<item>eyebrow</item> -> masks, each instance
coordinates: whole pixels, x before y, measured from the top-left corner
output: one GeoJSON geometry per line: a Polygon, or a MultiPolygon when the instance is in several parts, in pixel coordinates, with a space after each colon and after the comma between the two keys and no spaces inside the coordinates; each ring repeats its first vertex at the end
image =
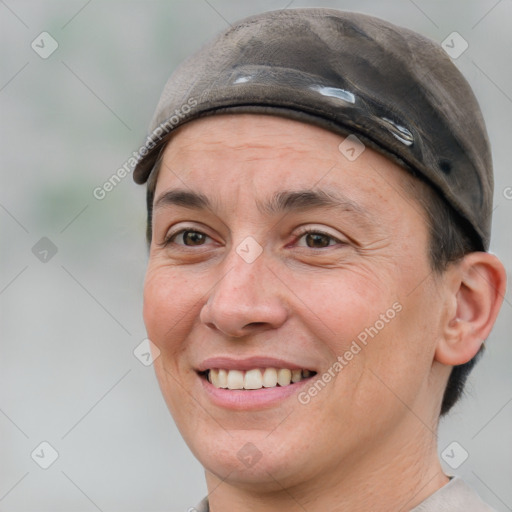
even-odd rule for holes
{"type": "MultiPolygon", "coordinates": [[[[324,189],[313,190],[309,189],[292,191],[280,191],[275,193],[270,200],[265,202],[257,201],[257,207],[259,211],[270,216],[295,211],[323,208],[336,209],[356,214],[367,220],[371,217],[368,211],[343,194],[324,189]]],[[[159,196],[154,205],[155,210],[169,206],[178,206],[191,209],[214,211],[212,203],[206,195],[196,192],[183,189],[172,189],[159,196]]]]}
{"type": "Polygon", "coordinates": [[[170,190],[164,193],[154,202],[154,210],[164,207],[173,205],[193,209],[212,209],[212,206],[209,200],[205,195],[195,192],[189,191],[182,189],[173,189],[175,190],[170,190]]]}
{"type": "Polygon", "coordinates": [[[283,191],[275,193],[269,202],[256,204],[260,211],[269,215],[274,215],[287,212],[317,208],[330,208],[357,213],[364,217],[368,217],[368,212],[359,205],[347,197],[343,194],[324,189],[319,189],[315,190],[305,189],[306,190],[288,191],[283,191]]]}

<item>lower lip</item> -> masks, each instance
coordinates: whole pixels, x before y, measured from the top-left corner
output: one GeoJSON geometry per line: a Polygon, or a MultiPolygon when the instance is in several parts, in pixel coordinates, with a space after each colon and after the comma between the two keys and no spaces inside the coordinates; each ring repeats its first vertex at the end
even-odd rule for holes
{"type": "Polygon", "coordinates": [[[202,377],[198,376],[204,389],[213,403],[218,406],[229,409],[236,410],[251,410],[268,408],[276,405],[293,395],[297,395],[301,388],[308,384],[311,378],[305,379],[295,383],[282,387],[278,386],[271,388],[263,388],[255,390],[231,390],[223,388],[217,388],[206,379],[202,377]]]}

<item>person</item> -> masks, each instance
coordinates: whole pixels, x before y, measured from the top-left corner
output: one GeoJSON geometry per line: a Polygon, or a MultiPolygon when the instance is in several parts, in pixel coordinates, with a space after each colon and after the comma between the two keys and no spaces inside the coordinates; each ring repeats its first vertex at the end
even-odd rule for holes
{"type": "Polygon", "coordinates": [[[208,494],[196,511],[354,511],[477,512],[491,510],[463,480],[443,472],[436,441],[438,421],[456,402],[497,316],[505,290],[505,270],[496,256],[488,252],[492,209],[493,177],[489,143],[480,109],[470,86],[441,47],[417,33],[367,15],[318,8],[266,12],[237,22],[183,63],[166,84],[134,172],[135,182],[147,185],[149,258],[144,289],[144,321],[156,354],[154,366],[164,398],[186,443],[205,469],[208,494]]]}

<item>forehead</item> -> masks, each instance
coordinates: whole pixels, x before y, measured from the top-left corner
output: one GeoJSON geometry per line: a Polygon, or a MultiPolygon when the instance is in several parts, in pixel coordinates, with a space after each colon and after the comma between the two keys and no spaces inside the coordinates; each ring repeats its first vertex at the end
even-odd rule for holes
{"type": "Polygon", "coordinates": [[[341,196],[358,207],[378,216],[386,211],[389,220],[405,215],[416,217],[425,222],[425,213],[417,197],[425,185],[396,163],[370,148],[356,145],[356,158],[345,150],[353,144],[350,140],[317,126],[272,115],[250,114],[229,114],[212,116],[192,121],[179,128],[166,145],[157,173],[147,186],[155,190],[154,199],[172,189],[192,189],[211,199],[209,204],[247,206],[254,202],[262,212],[262,205],[270,203],[272,198],[281,193],[310,190],[341,196]]]}
{"type": "Polygon", "coordinates": [[[309,124],[271,115],[231,114],[213,116],[192,121],[182,126],[173,134],[163,153],[159,167],[158,184],[172,184],[173,179],[195,179],[211,181],[214,176],[217,182],[230,175],[237,175],[238,180],[252,179],[265,183],[284,179],[288,185],[295,183],[310,187],[320,182],[334,184],[341,183],[344,177],[367,182],[382,181],[383,175],[395,175],[398,181],[410,179],[409,174],[393,162],[370,148],[366,148],[352,135],[347,139],[325,129],[309,124]]]}
{"type": "MultiPolygon", "coordinates": [[[[338,145],[342,139],[333,133],[315,126],[271,115],[229,114],[203,118],[184,124],[170,140],[163,154],[163,162],[178,161],[193,168],[195,163],[216,163],[222,161],[231,163],[228,171],[250,162],[257,162],[261,172],[267,165],[276,167],[276,162],[285,161],[290,165],[298,164],[304,158],[319,163],[323,161],[332,161],[333,151],[338,159],[338,145]]],[[[278,170],[282,173],[290,167],[282,167],[278,170]]],[[[305,174],[293,173],[298,179],[305,174]]]]}

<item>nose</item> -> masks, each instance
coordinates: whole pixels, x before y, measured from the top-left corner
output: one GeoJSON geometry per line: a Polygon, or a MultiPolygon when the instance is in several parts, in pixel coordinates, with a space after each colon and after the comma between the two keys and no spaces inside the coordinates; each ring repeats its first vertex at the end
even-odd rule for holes
{"type": "Polygon", "coordinates": [[[280,282],[267,263],[263,254],[255,261],[247,263],[235,251],[226,262],[224,274],[211,291],[207,301],[201,310],[200,317],[201,322],[210,328],[232,338],[239,338],[267,330],[279,328],[286,320],[288,316],[288,312],[282,292],[278,285],[280,282]]]}

